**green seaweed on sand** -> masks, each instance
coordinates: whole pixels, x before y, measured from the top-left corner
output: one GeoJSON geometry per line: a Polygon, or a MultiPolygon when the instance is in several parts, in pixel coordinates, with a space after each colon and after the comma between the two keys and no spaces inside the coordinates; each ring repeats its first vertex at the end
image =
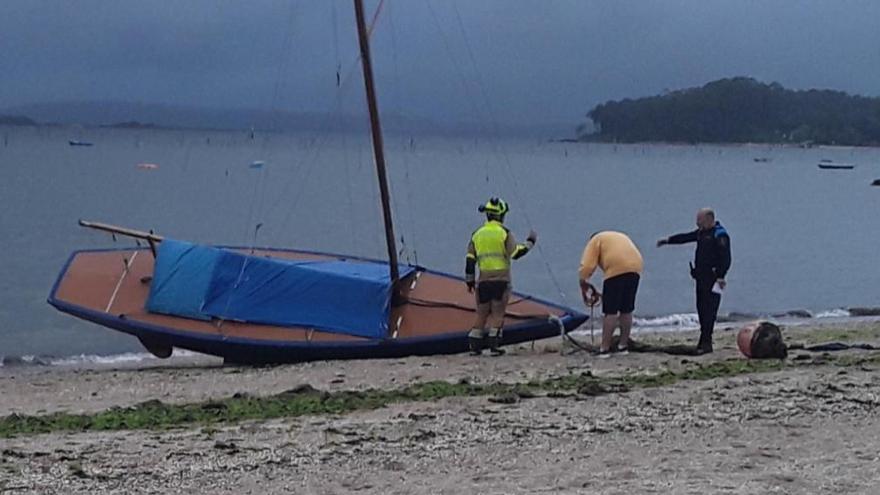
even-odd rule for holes
{"type": "MultiPolygon", "coordinates": [[[[435,381],[416,383],[395,390],[371,389],[359,391],[322,391],[305,384],[272,396],[257,396],[242,394],[197,403],[169,404],[154,399],[127,407],[117,407],[91,414],[75,414],[60,412],[44,415],[10,415],[0,419],[0,437],[68,431],[158,429],[192,426],[207,427],[223,423],[328,414],[342,414],[359,410],[373,410],[397,403],[433,401],[454,397],[499,397],[510,403],[542,395],[558,397],[564,392],[578,391],[581,395],[593,396],[639,389],[669,386],[685,380],[706,380],[777,371],[785,368],[815,365],[815,361],[790,361],[731,359],[706,363],[690,362],[678,370],[660,369],[652,371],[596,376],[588,372],[520,383],[497,383],[474,384],[464,381],[457,382],[435,381]]],[[[856,359],[829,357],[820,360],[818,364],[859,365],[880,363],[880,352],[856,359]]]]}
{"type": "Polygon", "coordinates": [[[807,334],[794,336],[791,340],[808,345],[831,342],[844,342],[848,343],[857,342],[867,342],[880,340],[880,325],[866,326],[849,328],[845,327],[834,327],[813,329],[807,334]]]}

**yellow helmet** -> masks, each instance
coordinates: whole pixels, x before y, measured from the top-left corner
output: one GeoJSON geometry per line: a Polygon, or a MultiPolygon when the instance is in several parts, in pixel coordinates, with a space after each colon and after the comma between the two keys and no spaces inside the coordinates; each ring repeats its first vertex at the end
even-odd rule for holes
{"type": "Polygon", "coordinates": [[[480,205],[478,208],[479,211],[492,215],[502,216],[506,214],[509,210],[508,204],[503,200],[497,197],[493,197],[487,201],[485,205],[480,205]]]}

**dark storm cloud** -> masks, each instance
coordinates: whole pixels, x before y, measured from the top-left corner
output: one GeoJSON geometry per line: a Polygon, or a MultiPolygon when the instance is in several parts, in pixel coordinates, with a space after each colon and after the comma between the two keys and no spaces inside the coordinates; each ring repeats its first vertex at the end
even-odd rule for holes
{"type": "MultiPolygon", "coordinates": [[[[880,1],[710,1],[700,0],[634,1],[386,0],[373,39],[383,110],[450,121],[496,119],[500,122],[576,122],[593,105],[606,99],[646,95],[736,75],[747,75],[797,88],[824,87],[871,95],[880,94],[880,1]]],[[[3,3],[0,24],[2,90],[0,107],[59,100],[117,100],[227,107],[250,107],[318,111],[362,109],[361,83],[355,76],[339,91],[336,87],[336,64],[347,74],[357,55],[351,3],[347,0],[327,1],[115,1],[11,0],[3,3]]],[[[368,1],[369,12],[378,2],[368,1]]]]}

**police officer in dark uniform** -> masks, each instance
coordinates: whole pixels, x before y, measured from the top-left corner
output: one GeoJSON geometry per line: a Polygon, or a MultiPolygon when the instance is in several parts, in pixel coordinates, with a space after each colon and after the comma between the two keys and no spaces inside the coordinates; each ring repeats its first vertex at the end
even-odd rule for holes
{"type": "Polygon", "coordinates": [[[691,266],[691,276],[696,280],[696,301],[701,333],[697,349],[698,354],[712,353],[712,335],[721,299],[721,293],[726,286],[725,278],[731,264],[730,238],[724,227],[716,220],[713,210],[704,207],[697,212],[697,230],[668,237],[657,242],[658,247],[669,244],[675,245],[696,242],[695,262],[691,266]]]}

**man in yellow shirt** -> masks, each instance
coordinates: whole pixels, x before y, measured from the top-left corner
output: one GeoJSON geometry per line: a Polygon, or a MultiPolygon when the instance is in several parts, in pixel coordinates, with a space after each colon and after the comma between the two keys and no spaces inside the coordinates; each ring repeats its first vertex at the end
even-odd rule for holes
{"type": "Polygon", "coordinates": [[[629,237],[623,233],[612,231],[602,231],[593,235],[584,250],[580,265],[579,274],[580,284],[585,302],[589,305],[594,304],[598,293],[589,281],[598,266],[603,272],[604,277],[602,298],[603,320],[603,331],[599,357],[609,357],[614,330],[619,325],[621,332],[618,352],[626,354],[632,325],[632,317],[640,276],[643,269],[643,259],[638,249],[629,237]]]}
{"type": "Polygon", "coordinates": [[[501,332],[510,293],[511,278],[510,261],[521,258],[534,246],[537,236],[534,231],[530,232],[525,244],[517,244],[512,233],[502,224],[509,208],[506,202],[498,198],[492,198],[486,204],[479,207],[479,211],[485,213],[487,217],[486,223],[472,234],[467,250],[465,275],[469,291],[476,292],[477,305],[476,320],[469,334],[469,347],[473,356],[482,354],[484,338],[488,337],[488,345],[492,355],[498,356],[504,353],[500,348],[501,332]],[[479,279],[475,276],[479,267],[479,279]]]}

